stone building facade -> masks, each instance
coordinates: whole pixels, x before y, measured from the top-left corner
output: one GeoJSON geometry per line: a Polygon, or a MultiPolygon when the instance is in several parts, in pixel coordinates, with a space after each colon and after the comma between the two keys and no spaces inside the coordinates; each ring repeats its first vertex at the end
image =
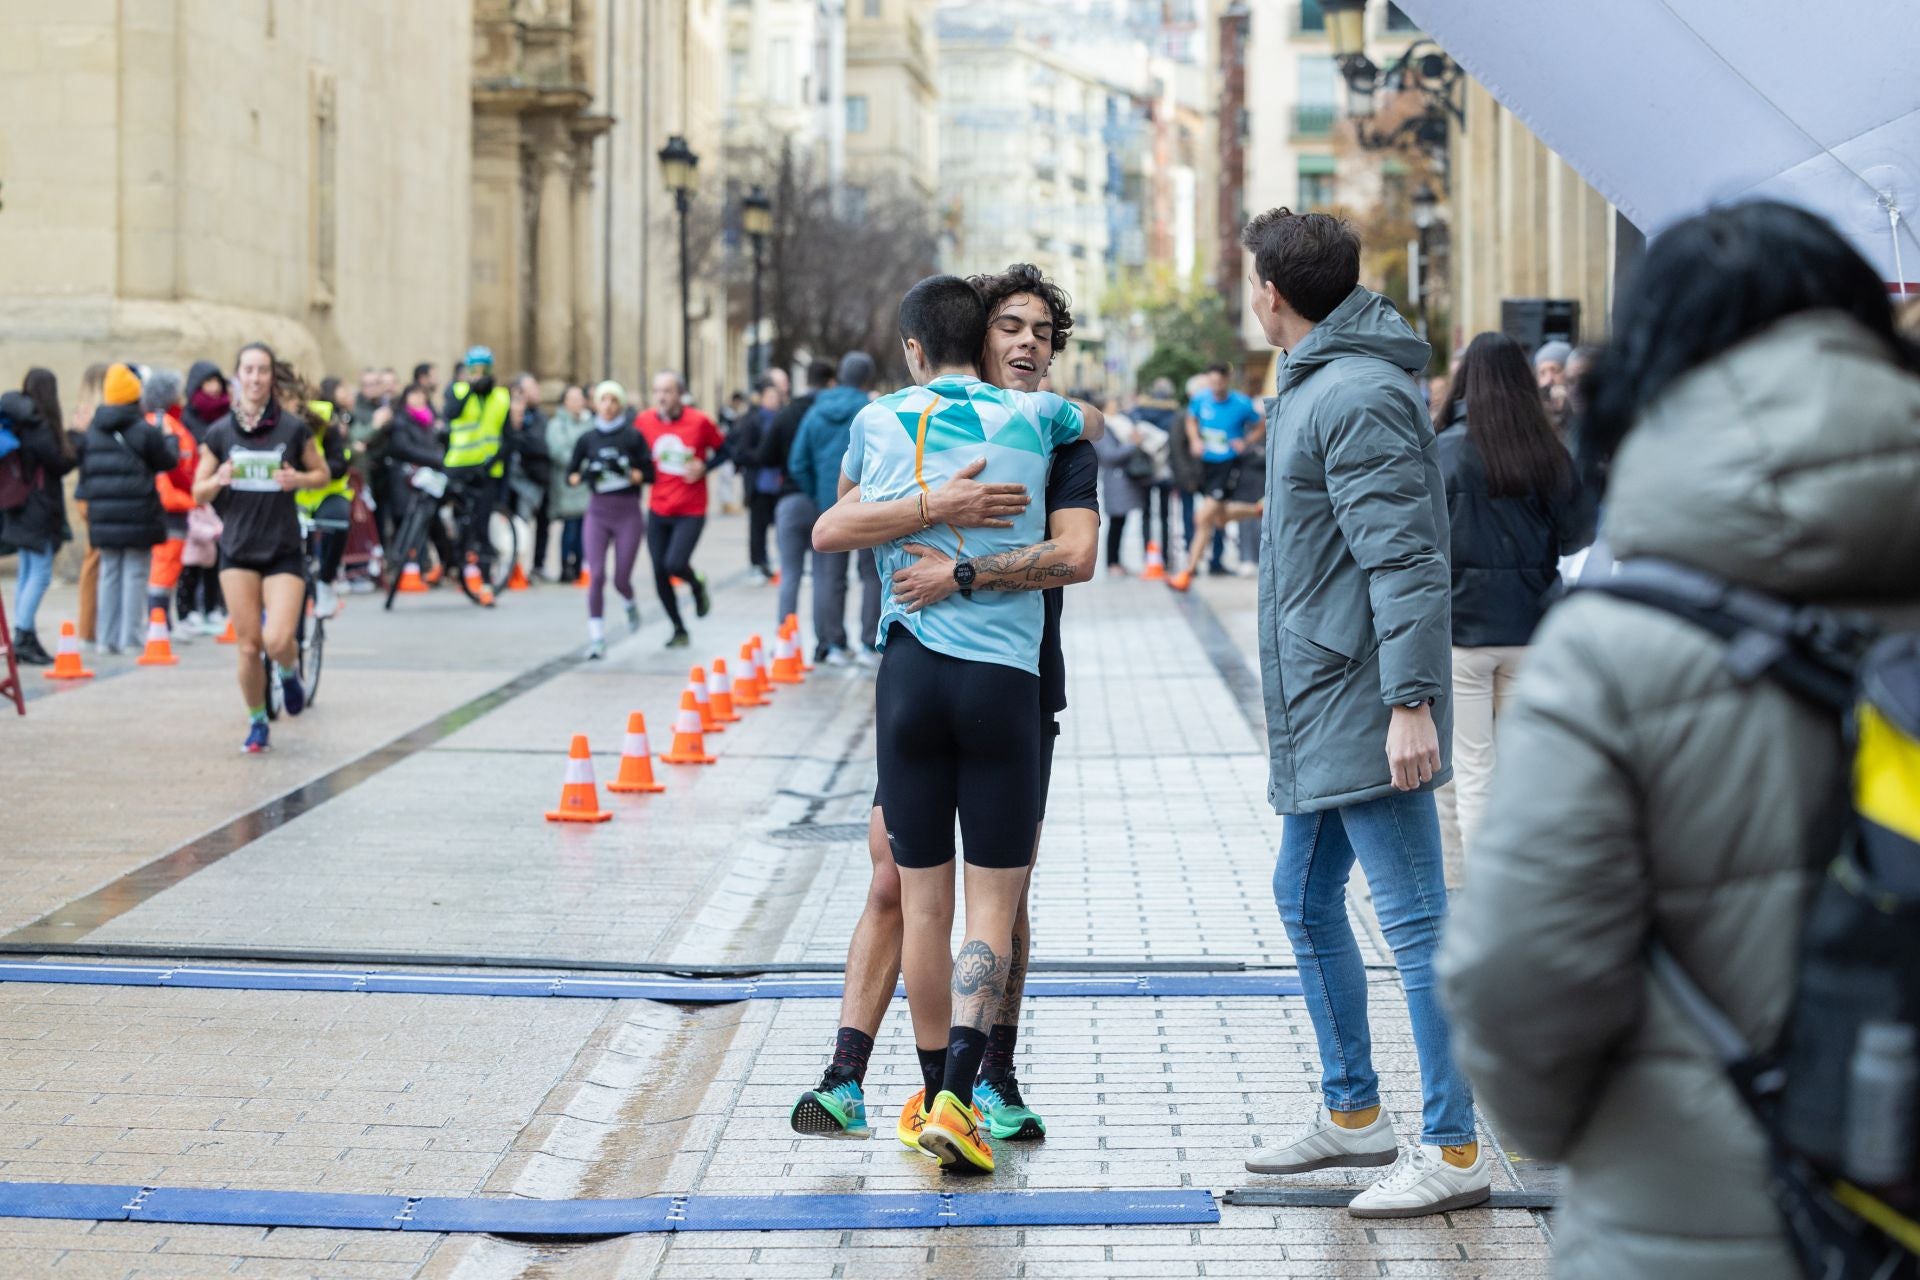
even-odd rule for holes
{"type": "Polygon", "coordinates": [[[12,386],[29,364],[47,364],[71,387],[89,361],[125,358],[181,367],[202,356],[227,360],[246,339],[265,338],[310,374],[432,358],[444,366],[466,337],[471,48],[469,0],[396,5],[383,0],[61,0],[0,0],[0,381],[12,386]]]}

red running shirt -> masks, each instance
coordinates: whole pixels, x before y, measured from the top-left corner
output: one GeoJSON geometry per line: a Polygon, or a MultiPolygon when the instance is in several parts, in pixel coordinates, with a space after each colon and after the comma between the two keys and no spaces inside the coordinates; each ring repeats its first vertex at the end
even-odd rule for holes
{"type": "Polygon", "coordinates": [[[708,488],[704,477],[697,482],[686,479],[687,463],[696,458],[707,464],[725,442],[711,419],[695,408],[685,407],[678,419],[668,422],[650,407],[638,415],[634,424],[649,445],[657,473],[650,504],[652,513],[665,517],[704,516],[708,509],[708,488]]]}

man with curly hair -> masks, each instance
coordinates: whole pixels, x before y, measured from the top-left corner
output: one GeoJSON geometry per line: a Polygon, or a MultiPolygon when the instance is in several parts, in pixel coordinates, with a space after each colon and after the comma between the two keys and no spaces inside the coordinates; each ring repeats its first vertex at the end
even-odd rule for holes
{"type": "MultiPolygon", "coordinates": [[[[862,1084],[869,1055],[900,971],[903,926],[899,872],[889,846],[884,816],[876,794],[868,828],[872,875],[864,908],[850,943],[839,1027],[833,1057],[819,1086],[802,1094],[791,1113],[792,1128],[801,1133],[859,1137],[868,1135],[862,1084]]],[[[1057,714],[1066,706],[1064,667],[1060,640],[1061,586],[1092,577],[1098,538],[1097,461],[1091,444],[1079,439],[1054,450],[1045,497],[1047,537],[1039,544],[976,562],[972,590],[1030,590],[1043,583],[1044,622],[1039,659],[1043,755],[1042,804],[1058,729],[1057,714]]],[[[1073,321],[1069,298],[1031,264],[1015,264],[1000,274],[970,277],[985,303],[989,326],[979,365],[985,380],[1001,388],[1038,392],[1055,355],[1064,349],[1073,321]]],[[[1044,1137],[1045,1122],[1024,1103],[1014,1071],[1014,1052],[1031,939],[1028,912],[1031,870],[1014,923],[1005,990],[991,1020],[973,1099],[993,1137],[1018,1140],[1044,1137]]],[[[963,527],[998,526],[1027,507],[1029,496],[1020,486],[978,484],[978,462],[927,496],[932,522],[963,527]]],[[[937,604],[955,590],[954,562],[922,547],[915,563],[895,574],[890,585],[895,597],[916,610],[937,604]]],[[[901,1109],[900,1140],[913,1147],[922,1104],[933,1099],[940,1062],[922,1061],[927,1091],[901,1109]]],[[[894,535],[910,535],[921,528],[921,514],[908,498],[897,515],[886,513],[887,503],[863,505],[864,517],[898,520],[894,535]]],[[[839,504],[859,503],[856,489],[839,504]]]]}

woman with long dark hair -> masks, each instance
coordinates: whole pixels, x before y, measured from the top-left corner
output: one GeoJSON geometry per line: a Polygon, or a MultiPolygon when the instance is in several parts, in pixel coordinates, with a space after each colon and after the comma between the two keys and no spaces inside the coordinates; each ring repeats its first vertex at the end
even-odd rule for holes
{"type": "Polygon", "coordinates": [[[6,417],[20,444],[13,464],[26,490],[25,502],[0,514],[0,548],[18,552],[19,567],[15,598],[13,647],[20,662],[47,666],[54,660],[37,637],[37,609],[51,582],[54,558],[60,546],[73,537],[65,511],[62,477],[76,465],[76,456],[63,425],[55,375],[46,368],[30,368],[19,391],[0,396],[0,416],[6,417]]]}
{"type": "Polygon", "coordinates": [[[237,637],[238,678],[251,723],[242,751],[255,754],[268,749],[266,678],[261,659],[262,649],[273,658],[288,715],[304,710],[305,694],[298,677],[296,627],[305,598],[305,566],[294,491],[324,488],[333,480],[303,409],[305,389],[265,343],[253,342],[238,351],[230,412],[210,428],[202,442],[193,493],[197,501],[210,502],[221,518],[220,581],[237,637]]]}
{"type": "MultiPolygon", "coordinates": [[[[1689,1276],[1782,1280],[1801,1275],[1768,1192],[1766,1141],[1693,1024],[1652,980],[1647,944],[1657,937],[1749,1045],[1774,1045],[1793,1001],[1802,920],[1825,863],[1809,836],[1849,775],[1834,717],[1766,679],[1743,679],[1714,633],[1654,608],[1596,592],[1576,593],[1549,614],[1529,649],[1528,670],[1501,725],[1501,758],[1464,893],[1450,920],[1440,963],[1458,1058],[1503,1140],[1568,1170],[1554,1238],[1562,1280],[1689,1276]]],[[[1750,202],[1689,218],[1653,240],[1587,386],[1587,416],[1575,427],[1585,465],[1609,465],[1603,533],[1623,566],[1654,558],[1795,604],[1852,608],[1908,628],[1920,607],[1920,357],[1896,333],[1881,276],[1821,218],[1786,205],[1750,202]]]]}
{"type": "Polygon", "coordinates": [[[1533,370],[1521,345],[1502,334],[1488,332],[1475,337],[1454,370],[1446,398],[1435,407],[1436,446],[1448,497],[1452,572],[1453,783],[1440,802],[1443,842],[1453,880],[1478,827],[1493,766],[1495,721],[1510,697],[1531,636],[1558,581],[1557,561],[1592,539],[1592,518],[1571,459],[1541,402],[1533,370]]]}

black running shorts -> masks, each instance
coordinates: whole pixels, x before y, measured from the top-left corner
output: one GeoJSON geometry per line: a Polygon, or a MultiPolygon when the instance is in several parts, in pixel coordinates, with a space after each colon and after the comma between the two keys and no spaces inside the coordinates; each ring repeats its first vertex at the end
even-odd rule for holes
{"type": "MultiPolygon", "coordinates": [[[[1050,798],[1050,782],[1056,745],[1061,732],[1060,722],[1053,716],[1045,716],[1042,728],[1043,760],[1041,783],[1041,820],[1045,818],[1047,804],[1050,798]]],[[[883,808],[877,783],[870,806],[877,809],[883,808]]]]}
{"type": "Polygon", "coordinates": [[[1204,462],[1202,466],[1202,491],[1207,497],[1222,501],[1235,500],[1243,464],[1239,459],[1217,462],[1204,462]]]}
{"type": "Polygon", "coordinates": [[[1044,801],[1043,717],[1039,709],[1039,677],[1002,664],[959,659],[927,649],[899,622],[891,625],[877,681],[877,750],[881,801],[894,860],[904,868],[930,868],[945,865],[955,857],[954,830],[957,813],[966,863],[990,869],[1029,867],[1044,801]]]}

